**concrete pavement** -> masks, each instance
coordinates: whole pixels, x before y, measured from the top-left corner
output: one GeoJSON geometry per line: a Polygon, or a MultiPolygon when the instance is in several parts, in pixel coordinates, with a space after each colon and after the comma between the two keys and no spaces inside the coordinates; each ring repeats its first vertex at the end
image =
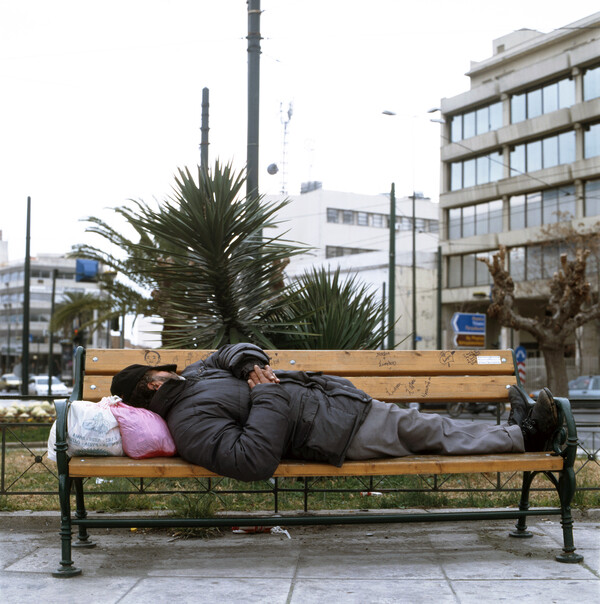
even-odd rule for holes
{"type": "Polygon", "coordinates": [[[600,603],[600,510],[575,515],[575,545],[585,559],[581,564],[563,564],[553,561],[561,546],[561,530],[557,516],[529,518],[533,539],[513,539],[507,535],[514,521],[415,524],[288,527],[291,538],[283,534],[234,534],[227,528],[211,539],[180,539],[173,537],[174,530],[154,531],[97,528],[91,536],[98,546],[91,549],[74,549],[73,558],[84,574],[69,579],[50,576],[60,560],[59,520],[57,513],[0,513],[0,602],[8,604],[52,604],[60,602],[80,602],[84,604],[135,603],[248,602],[301,604],[330,602],[353,603],[453,603],[510,602],[538,604],[557,602],[600,603]]]}

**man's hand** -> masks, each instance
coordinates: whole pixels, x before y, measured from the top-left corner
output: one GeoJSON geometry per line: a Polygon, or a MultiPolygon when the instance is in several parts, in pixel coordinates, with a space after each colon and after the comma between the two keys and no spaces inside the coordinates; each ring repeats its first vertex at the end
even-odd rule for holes
{"type": "Polygon", "coordinates": [[[253,389],[256,385],[261,384],[276,384],[280,381],[274,373],[268,364],[262,369],[257,365],[255,365],[253,371],[250,372],[248,382],[250,388],[253,389]]]}

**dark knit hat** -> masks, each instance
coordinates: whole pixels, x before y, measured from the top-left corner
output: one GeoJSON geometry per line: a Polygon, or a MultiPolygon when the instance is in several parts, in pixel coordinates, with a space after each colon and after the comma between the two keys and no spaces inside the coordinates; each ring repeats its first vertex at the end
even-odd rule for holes
{"type": "Polygon", "coordinates": [[[122,370],[114,376],[111,385],[111,394],[116,395],[127,402],[139,381],[143,378],[146,373],[151,370],[176,372],[177,365],[171,364],[156,366],[133,364],[122,370]]]}

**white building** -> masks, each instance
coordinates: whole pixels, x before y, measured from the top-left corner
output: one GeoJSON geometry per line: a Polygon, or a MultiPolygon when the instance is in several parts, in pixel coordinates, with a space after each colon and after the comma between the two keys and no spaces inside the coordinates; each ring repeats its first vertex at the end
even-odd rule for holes
{"type": "MultiPolygon", "coordinates": [[[[562,242],[549,235],[549,225],[562,225],[576,230],[596,228],[600,216],[600,12],[546,34],[531,30],[520,30],[493,41],[493,56],[472,65],[467,75],[471,78],[471,90],[440,102],[444,122],[441,149],[442,175],[440,196],[443,267],[443,324],[447,328],[455,311],[486,312],[490,280],[487,269],[476,257],[492,255],[501,244],[508,248],[509,269],[515,282],[519,308],[523,314],[542,316],[548,294],[542,283],[558,269],[562,242]]],[[[598,372],[598,326],[596,321],[580,332],[579,342],[565,342],[565,354],[578,356],[578,371],[598,372]]],[[[531,356],[539,355],[537,344],[529,334],[500,328],[494,321],[488,321],[487,347],[525,345],[531,356]]],[[[444,345],[451,346],[451,333],[449,329],[444,345]]]]}
{"type": "MultiPolygon", "coordinates": [[[[318,186],[312,186],[304,194],[289,196],[290,202],[276,217],[280,221],[279,232],[285,232],[285,238],[312,247],[312,252],[293,258],[285,273],[291,279],[313,267],[340,268],[343,273],[357,273],[362,281],[370,285],[386,299],[388,295],[390,252],[390,194],[366,195],[324,190],[318,186]]],[[[437,324],[436,295],[437,285],[438,205],[421,194],[415,193],[415,266],[417,289],[417,334],[420,348],[435,348],[437,340],[436,328],[437,324]]],[[[413,197],[396,198],[396,219],[395,234],[396,248],[395,307],[397,320],[395,338],[398,350],[412,348],[412,335],[413,215],[413,197]]],[[[267,196],[267,200],[275,200],[277,196],[267,196]]]]}
{"type": "MultiPolygon", "coordinates": [[[[57,270],[55,297],[55,304],[62,302],[66,292],[78,292],[85,293],[98,292],[98,284],[94,282],[76,282],[76,260],[59,255],[41,255],[30,259],[30,295],[29,326],[30,340],[29,344],[30,374],[46,372],[48,368],[49,344],[49,324],[51,315],[52,299],[53,271],[57,270]]],[[[2,355],[2,372],[10,372],[20,361],[23,349],[24,291],[25,278],[24,260],[0,263],[0,348],[2,355]]],[[[53,341],[53,354],[63,373],[69,373],[72,353],[72,343],[61,344],[58,335],[53,341]]],[[[105,342],[107,335],[101,336],[105,342]]]]}

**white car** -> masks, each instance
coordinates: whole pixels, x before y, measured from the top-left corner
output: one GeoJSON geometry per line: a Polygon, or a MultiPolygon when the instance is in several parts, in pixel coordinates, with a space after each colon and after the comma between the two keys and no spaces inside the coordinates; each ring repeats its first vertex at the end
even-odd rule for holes
{"type": "MultiPolygon", "coordinates": [[[[29,395],[42,396],[48,395],[48,386],[49,384],[47,375],[39,375],[35,376],[30,376],[28,383],[28,391],[29,395]]],[[[68,396],[70,392],[66,385],[55,376],[52,377],[51,396],[68,396]]]]}

